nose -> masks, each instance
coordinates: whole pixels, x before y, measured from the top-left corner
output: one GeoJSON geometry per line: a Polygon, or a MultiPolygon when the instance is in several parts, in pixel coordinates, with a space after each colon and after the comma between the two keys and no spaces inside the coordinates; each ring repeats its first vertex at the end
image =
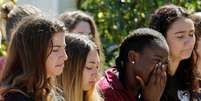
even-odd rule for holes
{"type": "Polygon", "coordinates": [[[62,53],[64,53],[62,55],[65,62],[68,58],[67,54],[65,50],[64,48],[62,53]]]}
{"type": "Polygon", "coordinates": [[[194,47],[195,43],[195,37],[187,37],[185,41],[184,42],[184,46],[190,47],[188,48],[194,47]]]}
{"type": "Polygon", "coordinates": [[[91,77],[95,79],[97,79],[98,75],[98,69],[94,69],[92,72],[91,77]]]}

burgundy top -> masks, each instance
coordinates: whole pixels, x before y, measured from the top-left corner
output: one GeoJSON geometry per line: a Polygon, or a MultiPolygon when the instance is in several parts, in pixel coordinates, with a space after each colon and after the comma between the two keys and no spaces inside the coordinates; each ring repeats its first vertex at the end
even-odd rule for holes
{"type": "Polygon", "coordinates": [[[97,83],[98,88],[102,93],[104,97],[104,100],[107,101],[136,101],[136,99],[134,95],[132,93],[125,89],[125,88],[119,80],[117,74],[118,76],[118,71],[114,68],[109,68],[109,69],[105,71],[105,76],[100,79],[97,83]]]}

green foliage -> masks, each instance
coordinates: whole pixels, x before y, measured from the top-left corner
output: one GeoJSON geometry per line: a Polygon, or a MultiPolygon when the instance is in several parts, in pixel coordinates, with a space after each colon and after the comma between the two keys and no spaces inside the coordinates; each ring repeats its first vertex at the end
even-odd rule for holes
{"type": "Polygon", "coordinates": [[[147,27],[149,22],[150,16],[154,11],[154,10],[163,5],[169,3],[171,3],[182,6],[191,12],[201,10],[201,1],[199,0],[80,0],[78,6],[79,9],[86,11],[92,14],[93,15],[95,20],[98,27],[99,33],[101,33],[101,41],[102,41],[106,56],[106,64],[104,65],[109,65],[114,64],[114,58],[119,55],[118,54],[118,50],[116,48],[124,37],[128,35],[129,32],[137,28],[142,27],[147,27]]]}
{"type": "Polygon", "coordinates": [[[6,41],[4,40],[2,40],[2,43],[0,47],[0,56],[6,56],[7,52],[6,54],[7,45],[6,47],[6,41]]]}

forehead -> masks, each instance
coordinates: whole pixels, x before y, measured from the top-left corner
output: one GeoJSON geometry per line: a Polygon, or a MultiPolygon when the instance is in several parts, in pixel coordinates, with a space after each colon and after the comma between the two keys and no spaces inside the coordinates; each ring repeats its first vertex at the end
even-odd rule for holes
{"type": "Polygon", "coordinates": [[[183,18],[178,18],[176,21],[171,24],[169,30],[183,30],[186,31],[184,30],[194,29],[194,24],[192,20],[191,19],[182,17],[183,18]]]}
{"type": "Polygon", "coordinates": [[[88,54],[86,63],[87,62],[94,61],[98,61],[99,58],[98,53],[94,48],[93,50],[91,50],[88,54]]]}
{"type": "Polygon", "coordinates": [[[73,30],[73,32],[77,32],[86,33],[91,33],[91,28],[89,23],[85,21],[82,21],[78,22],[73,30]]]}
{"type": "Polygon", "coordinates": [[[65,32],[57,32],[56,34],[55,32],[52,38],[54,40],[59,40],[60,38],[64,38],[65,34],[65,32]]]}
{"type": "Polygon", "coordinates": [[[65,32],[57,32],[59,33],[55,33],[52,38],[53,43],[55,44],[55,43],[59,44],[64,42],[65,38],[65,32]]]}
{"type": "Polygon", "coordinates": [[[167,45],[165,44],[153,44],[155,45],[150,45],[145,47],[143,53],[145,55],[153,56],[168,57],[169,53],[169,49],[167,45]]]}

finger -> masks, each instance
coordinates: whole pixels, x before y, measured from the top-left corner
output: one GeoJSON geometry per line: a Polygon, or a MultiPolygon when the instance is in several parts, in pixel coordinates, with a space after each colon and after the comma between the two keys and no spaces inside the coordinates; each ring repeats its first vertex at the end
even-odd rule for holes
{"type": "Polygon", "coordinates": [[[155,84],[157,72],[157,67],[158,69],[159,64],[155,64],[157,65],[155,66],[153,71],[150,76],[149,83],[148,81],[148,86],[150,86],[154,84],[155,84]]]}
{"type": "Polygon", "coordinates": [[[156,77],[155,84],[158,84],[162,82],[162,64],[160,62],[159,65],[157,68],[156,77]]]}
{"type": "Polygon", "coordinates": [[[166,64],[162,64],[162,71],[167,71],[167,65],[166,64]]]}
{"type": "Polygon", "coordinates": [[[160,87],[164,88],[166,84],[167,76],[166,71],[161,71],[160,80],[160,87]]]}
{"type": "Polygon", "coordinates": [[[136,79],[141,83],[139,84],[143,87],[141,88],[145,88],[145,83],[143,79],[139,76],[136,76],[136,79]]]}
{"type": "Polygon", "coordinates": [[[167,78],[167,73],[165,72],[163,72],[162,78],[163,86],[167,85],[166,84],[167,78]]]}

